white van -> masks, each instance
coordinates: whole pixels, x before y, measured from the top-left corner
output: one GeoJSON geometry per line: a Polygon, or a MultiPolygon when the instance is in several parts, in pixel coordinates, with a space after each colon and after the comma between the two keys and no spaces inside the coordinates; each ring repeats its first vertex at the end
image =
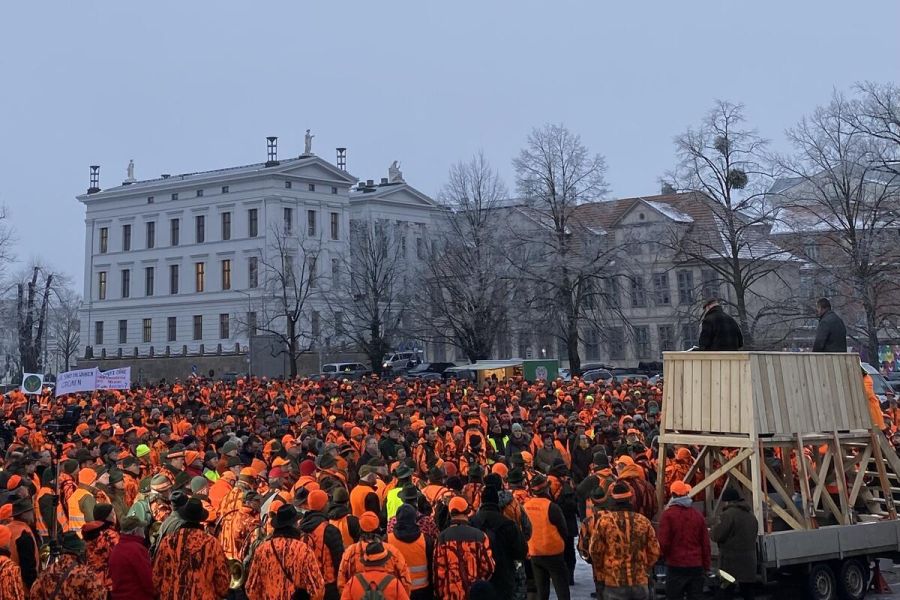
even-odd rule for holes
{"type": "Polygon", "coordinates": [[[382,368],[386,370],[405,369],[410,368],[421,362],[418,352],[393,352],[384,356],[382,364],[382,368]]]}

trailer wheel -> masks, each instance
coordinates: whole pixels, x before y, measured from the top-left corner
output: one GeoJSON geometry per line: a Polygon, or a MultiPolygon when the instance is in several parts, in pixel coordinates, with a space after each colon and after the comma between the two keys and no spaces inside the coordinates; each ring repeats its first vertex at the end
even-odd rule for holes
{"type": "Polygon", "coordinates": [[[810,570],[807,579],[807,594],[810,600],[834,600],[837,596],[837,587],[834,573],[830,566],[824,563],[815,563],[810,570]]]}
{"type": "Polygon", "coordinates": [[[843,600],[862,600],[865,596],[868,584],[868,568],[863,562],[857,559],[848,559],[841,563],[838,579],[838,591],[839,597],[843,600]]]}

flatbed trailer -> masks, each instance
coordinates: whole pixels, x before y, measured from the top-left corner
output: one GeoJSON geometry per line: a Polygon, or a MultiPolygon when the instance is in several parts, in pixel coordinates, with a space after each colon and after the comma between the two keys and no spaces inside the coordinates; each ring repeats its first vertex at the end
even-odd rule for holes
{"type": "Polygon", "coordinates": [[[873,575],[871,566],[878,558],[900,558],[900,459],[882,433],[872,426],[858,355],[846,353],[687,352],[665,353],[663,414],[661,420],[657,494],[663,507],[666,452],[670,446],[688,445],[701,448],[684,480],[693,485],[691,496],[703,494],[705,514],[714,519],[721,508],[721,493],[726,486],[741,489],[759,523],[758,560],[760,581],[768,584],[787,580],[801,587],[805,596],[814,600],[859,600],[867,595],[873,575]],[[778,456],[781,469],[770,465],[772,456],[778,456]]]}

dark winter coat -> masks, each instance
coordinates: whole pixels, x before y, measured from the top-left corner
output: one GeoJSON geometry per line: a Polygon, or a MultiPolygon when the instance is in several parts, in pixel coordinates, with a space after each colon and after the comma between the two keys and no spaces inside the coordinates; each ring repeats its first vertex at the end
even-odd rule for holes
{"type": "Polygon", "coordinates": [[[712,528],[710,532],[710,539],[718,545],[719,555],[719,568],[734,576],[738,582],[752,582],[756,581],[757,563],[757,551],[758,523],[749,506],[746,502],[734,502],[726,506],[718,522],[712,528]]]}
{"type": "Polygon", "coordinates": [[[815,352],[847,352],[847,336],[845,324],[837,314],[830,310],[822,315],[819,319],[812,351],[815,352]]]}
{"type": "Polygon", "coordinates": [[[516,570],[515,561],[524,561],[527,553],[527,544],[520,530],[513,521],[502,515],[498,504],[486,503],[481,506],[476,514],[471,520],[471,525],[485,532],[490,539],[491,549],[495,562],[495,569],[490,581],[497,593],[499,598],[512,598],[516,589],[516,570]]]}
{"type": "Polygon", "coordinates": [[[114,600],[151,600],[155,598],[149,550],[143,536],[120,534],[119,542],[111,550],[108,561],[108,573],[112,583],[112,591],[110,597],[114,600]]]}
{"type": "Polygon", "coordinates": [[[582,448],[576,444],[571,451],[571,460],[572,464],[571,469],[573,482],[577,485],[590,473],[593,456],[595,449],[590,447],[586,448],[582,448]]]}
{"type": "Polygon", "coordinates": [[[702,351],[730,351],[742,349],[743,339],[740,328],[735,320],[724,312],[720,306],[715,306],[706,313],[702,322],[698,348],[702,351]]]}

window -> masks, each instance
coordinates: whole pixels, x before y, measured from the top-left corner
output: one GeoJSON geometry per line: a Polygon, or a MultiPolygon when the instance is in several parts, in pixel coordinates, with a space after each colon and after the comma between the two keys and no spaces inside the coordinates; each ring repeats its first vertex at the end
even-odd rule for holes
{"type": "Polygon", "coordinates": [[[307,210],[307,233],[309,237],[316,237],[316,214],[315,210],[307,210]]]}
{"type": "Polygon", "coordinates": [[[222,290],[231,290],[231,259],[226,259],[222,261],[221,268],[222,286],[222,290]]]}
{"type": "Polygon", "coordinates": [[[634,328],[635,338],[635,357],[639,359],[642,358],[651,358],[651,345],[649,327],[645,326],[639,326],[634,328]]]}
{"type": "Polygon", "coordinates": [[[336,258],[331,258],[331,268],[332,284],[335,288],[339,287],[340,281],[340,260],[336,258]]]}
{"type": "Polygon", "coordinates": [[[607,330],[608,338],[607,342],[608,348],[608,355],[610,359],[620,359],[624,358],[624,332],[622,327],[614,327],[607,330]]]}
{"type": "Polygon", "coordinates": [[[99,253],[103,254],[107,253],[108,249],[108,227],[101,227],[99,233],[99,253]]]}
{"type": "Polygon", "coordinates": [[[252,311],[247,313],[247,321],[248,337],[256,336],[257,330],[257,316],[256,312],[252,311]]]}
{"type": "Polygon", "coordinates": [[[155,247],[155,221],[150,221],[146,223],[146,248],[151,249],[155,247]]]}
{"type": "Polygon", "coordinates": [[[339,213],[335,212],[331,212],[330,215],[331,237],[332,240],[339,240],[339,213]]]}
{"type": "Polygon", "coordinates": [[[197,190],[196,191],[196,197],[203,197],[204,193],[204,191],[203,189],[199,189],[197,190]]]}
{"type": "Polygon", "coordinates": [[[205,287],[205,263],[201,262],[197,262],[195,265],[195,291],[199,293],[204,291],[205,287]]]}
{"type": "Polygon", "coordinates": [[[126,298],[130,297],[130,269],[123,269],[121,272],[121,297],[126,298]]]}
{"type": "Polygon", "coordinates": [[[167,341],[172,342],[176,341],[177,335],[177,318],[173,316],[167,317],[167,341]]]}
{"type": "Polygon", "coordinates": [[[173,201],[177,201],[178,199],[178,194],[177,192],[171,194],[171,200],[173,201]]]}
{"type": "Polygon", "coordinates": [[[170,265],[169,270],[170,290],[170,294],[174,295],[179,293],[179,265],[170,265]]]}
{"type": "Polygon", "coordinates": [[[231,239],[231,212],[225,212],[221,214],[221,239],[226,241],[231,239]]]}
{"type": "Polygon", "coordinates": [[[425,247],[424,240],[420,237],[416,237],[416,254],[417,258],[421,260],[425,258],[425,247]]]}
{"type": "Polygon", "coordinates": [[[221,313],[219,316],[219,339],[226,339],[230,338],[229,315],[228,313],[221,313]]]}
{"type": "Polygon", "coordinates": [[[598,360],[599,358],[600,347],[599,340],[599,333],[597,329],[589,329],[585,335],[585,357],[589,360],[598,360]]]}
{"type": "Polygon", "coordinates": [[[221,187],[221,192],[222,194],[226,194],[230,192],[230,189],[228,185],[226,185],[221,187]]]}
{"type": "Polygon", "coordinates": [[[127,320],[118,320],[118,344],[127,344],[127,320]]]}
{"type": "Polygon", "coordinates": [[[203,243],[205,240],[205,215],[197,215],[195,218],[195,239],[196,243],[203,243]]]}
{"type": "Polygon", "coordinates": [[[658,325],[658,333],[660,352],[671,351],[675,350],[675,331],[673,325],[658,325]]]}
{"type": "Polygon", "coordinates": [[[619,291],[618,278],[613,276],[606,280],[606,287],[607,301],[609,308],[620,308],[620,295],[619,291]]]}
{"type": "Polygon", "coordinates": [[[335,311],[333,316],[334,318],[334,328],[335,336],[340,337],[344,335],[343,315],[343,311],[335,311]]]}
{"type": "Polygon", "coordinates": [[[698,346],[698,337],[699,333],[697,324],[693,323],[686,324],[683,324],[681,328],[682,338],[682,349],[687,350],[694,346],[698,346]]]}
{"type": "Polygon", "coordinates": [[[202,340],[202,315],[193,315],[193,340],[202,340]]]}
{"type": "Polygon", "coordinates": [[[148,318],[144,318],[142,321],[142,339],[143,343],[150,343],[152,334],[152,319],[148,318]]]}
{"type": "Polygon", "coordinates": [[[333,195],[337,195],[338,193],[338,189],[336,186],[332,186],[331,188],[331,192],[333,195]]]}
{"type": "Polygon", "coordinates": [[[155,267],[145,267],[145,296],[154,296],[155,271],[155,267]]]}
{"type": "Polygon", "coordinates": [[[308,186],[308,191],[313,192],[317,191],[316,190],[316,187],[314,183],[309,183],[308,186]]]}
{"type": "Polygon", "coordinates": [[[287,189],[292,189],[292,182],[290,181],[285,181],[284,184],[284,188],[287,189]]]}
{"type": "Polygon", "coordinates": [[[693,280],[693,275],[692,271],[686,270],[679,270],[677,273],[677,282],[679,298],[679,303],[683,305],[693,303],[694,299],[693,280]]]}
{"type": "Polygon", "coordinates": [[[122,251],[130,251],[131,247],[131,233],[132,229],[130,224],[125,224],[122,228],[122,251]]]}
{"type": "Polygon", "coordinates": [[[104,270],[98,273],[98,300],[105,300],[107,293],[107,274],[104,270]]]}
{"type": "Polygon", "coordinates": [[[406,236],[401,233],[401,239],[400,237],[401,247],[401,253],[402,257],[406,258],[407,254],[407,240],[406,236]]]}
{"type": "Polygon", "coordinates": [[[314,340],[318,340],[321,334],[321,320],[320,315],[318,311],[312,311],[311,316],[311,335],[314,340]]]}
{"type": "Polygon", "coordinates": [[[316,287],[317,265],[317,256],[309,256],[308,259],[308,267],[309,271],[308,276],[308,284],[310,288],[316,287]]]}
{"type": "Polygon", "coordinates": [[[248,209],[248,237],[256,237],[258,234],[258,209],[248,209]]]}
{"type": "Polygon", "coordinates": [[[646,306],[646,297],[644,285],[644,281],[642,276],[635,276],[631,281],[631,299],[632,307],[637,308],[641,308],[646,306]]]}
{"type": "Polygon", "coordinates": [[[288,207],[283,207],[283,227],[284,233],[289,234],[292,232],[292,221],[293,219],[292,208],[288,207]]]}
{"type": "Polygon", "coordinates": [[[717,298],[719,297],[720,289],[719,281],[717,272],[712,269],[703,269],[701,273],[702,281],[702,295],[704,299],[717,298]]]}
{"type": "Polygon", "coordinates": [[[259,273],[258,268],[258,257],[249,257],[248,262],[248,288],[257,288],[259,279],[258,277],[259,273]]]}
{"type": "Polygon", "coordinates": [[[178,246],[180,242],[180,219],[176,218],[170,219],[170,246],[178,246]]]}
{"type": "Polygon", "coordinates": [[[155,200],[155,197],[153,196],[149,196],[147,199],[147,204],[153,204],[155,200]]]}
{"type": "Polygon", "coordinates": [[[95,344],[99,345],[103,344],[104,333],[103,322],[98,320],[95,324],[95,344]]]}
{"type": "Polygon", "coordinates": [[[666,306],[671,304],[671,299],[669,285],[669,278],[667,272],[653,274],[654,300],[656,305],[661,306],[666,306]]]}

